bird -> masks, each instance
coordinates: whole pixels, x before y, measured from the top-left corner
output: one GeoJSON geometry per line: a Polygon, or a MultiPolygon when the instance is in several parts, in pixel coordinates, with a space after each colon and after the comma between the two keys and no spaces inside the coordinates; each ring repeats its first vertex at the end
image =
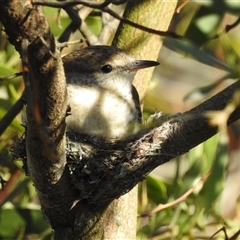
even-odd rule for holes
{"type": "Polygon", "coordinates": [[[67,129],[72,131],[78,133],[110,140],[122,140],[139,131],[141,125],[142,117],[138,92],[132,83],[134,76],[138,70],[159,65],[158,61],[146,60],[137,60],[118,47],[101,45],[95,45],[86,47],[72,52],[66,55],[62,58],[67,84],[68,103],[70,106],[70,113],[66,118],[67,129]]]}

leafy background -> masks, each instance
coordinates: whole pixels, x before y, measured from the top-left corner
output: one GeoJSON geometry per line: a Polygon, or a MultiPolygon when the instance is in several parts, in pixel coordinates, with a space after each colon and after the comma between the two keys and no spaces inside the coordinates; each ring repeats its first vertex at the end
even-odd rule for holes
{"type": "MultiPolygon", "coordinates": [[[[230,127],[192,150],[188,153],[158,168],[139,185],[139,198],[138,239],[208,239],[225,225],[228,237],[233,236],[240,228],[239,218],[240,214],[238,197],[240,192],[239,155],[239,122],[230,127]],[[170,203],[192,189],[192,193],[182,201],[152,215],[148,213],[160,204],[170,203]]],[[[240,37],[238,24],[227,33],[223,33],[227,25],[232,24],[240,17],[240,1],[207,0],[205,1],[190,1],[174,16],[169,30],[185,36],[185,39],[165,39],[163,47],[159,55],[160,66],[156,69],[145,99],[144,117],[146,118],[155,111],[162,111],[168,114],[174,114],[191,108],[213,95],[239,78],[239,58],[240,50],[239,45],[240,37]]],[[[0,193],[0,239],[51,239],[51,230],[43,218],[34,187],[29,178],[23,171],[21,159],[12,161],[11,149],[24,132],[24,128],[21,124],[21,118],[19,115],[0,137],[0,175],[2,179],[2,189],[0,193]]],[[[0,43],[0,78],[6,77],[22,70],[18,53],[14,49],[8,42],[5,33],[1,30],[0,43]]],[[[19,98],[24,88],[22,80],[18,77],[14,79],[0,82],[0,120],[19,98]]],[[[45,13],[55,37],[60,36],[70,22],[68,16],[62,10],[59,17],[58,10],[45,7],[45,13]]],[[[101,19],[96,13],[86,18],[85,22],[94,34],[98,35],[101,30],[101,19]]],[[[225,239],[224,231],[220,231],[212,239],[225,239]]],[[[80,35],[76,34],[71,39],[78,39],[80,35]]],[[[72,51],[74,47],[70,47],[67,51],[72,51]]]]}

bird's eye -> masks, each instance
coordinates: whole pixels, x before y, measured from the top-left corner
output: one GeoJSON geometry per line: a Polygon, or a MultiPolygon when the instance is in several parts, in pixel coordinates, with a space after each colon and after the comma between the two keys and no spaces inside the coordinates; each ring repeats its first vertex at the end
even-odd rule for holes
{"type": "Polygon", "coordinates": [[[107,73],[106,74],[111,72],[112,70],[112,66],[108,64],[107,64],[103,66],[102,66],[101,70],[103,73],[107,73]]]}

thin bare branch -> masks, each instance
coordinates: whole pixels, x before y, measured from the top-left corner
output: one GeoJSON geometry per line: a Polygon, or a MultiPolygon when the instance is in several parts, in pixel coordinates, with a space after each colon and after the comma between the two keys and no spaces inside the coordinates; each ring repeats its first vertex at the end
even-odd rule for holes
{"type": "Polygon", "coordinates": [[[22,76],[23,74],[23,72],[19,72],[14,74],[13,75],[2,78],[0,78],[0,83],[3,82],[13,79],[19,76],[22,76]]]}
{"type": "Polygon", "coordinates": [[[110,15],[123,22],[131,26],[144,31],[150,33],[164,37],[168,37],[180,39],[181,38],[183,38],[184,37],[173,32],[167,31],[161,31],[146,27],[128,20],[122,17],[115,12],[110,9],[107,7],[106,7],[101,11],[109,13],[110,15]]]}
{"type": "Polygon", "coordinates": [[[171,207],[177,204],[186,200],[188,196],[190,196],[196,188],[203,184],[204,180],[205,182],[208,177],[209,177],[211,173],[209,172],[202,177],[197,184],[192,187],[185,193],[182,196],[171,202],[166,204],[160,204],[155,208],[151,211],[146,213],[141,214],[137,217],[149,217],[158,212],[163,210],[164,209],[171,207]]]}
{"type": "Polygon", "coordinates": [[[0,121],[0,135],[4,132],[16,116],[20,113],[24,106],[25,102],[23,99],[23,97],[21,97],[11,108],[6,114],[0,121]]]}
{"type": "Polygon", "coordinates": [[[82,43],[86,40],[82,39],[77,40],[68,42],[62,42],[57,44],[59,48],[63,48],[68,47],[72,45],[79,44],[77,43],[82,43]]]}
{"type": "Polygon", "coordinates": [[[228,33],[228,32],[236,27],[240,24],[240,17],[238,17],[236,21],[234,23],[226,25],[225,29],[217,34],[208,40],[211,40],[219,38],[224,35],[228,33]]]}
{"type": "Polygon", "coordinates": [[[136,28],[144,31],[150,33],[164,37],[170,37],[179,39],[184,37],[173,32],[167,31],[161,31],[146,27],[136,23],[128,20],[124,18],[112,10],[107,6],[111,3],[109,3],[103,2],[105,3],[97,4],[92,2],[86,1],[70,1],[72,0],[65,2],[57,2],[38,0],[34,0],[32,4],[47,6],[57,8],[63,8],[68,6],[72,6],[77,4],[81,4],[85,6],[90,7],[101,10],[103,12],[110,14],[110,15],[124,23],[136,28]]]}
{"type": "Polygon", "coordinates": [[[189,2],[189,0],[185,0],[176,8],[175,12],[176,10],[176,13],[180,13],[180,12],[185,5],[189,2]]]}
{"type": "MultiPolygon", "coordinates": [[[[102,23],[103,25],[102,30],[98,39],[100,40],[98,41],[102,43],[106,46],[109,40],[111,35],[116,31],[120,21],[114,17],[113,17],[107,13],[102,13],[102,23]]],[[[120,11],[121,11],[119,15],[122,16],[123,12],[123,10],[121,7],[120,11]]],[[[117,6],[111,5],[110,8],[115,7],[117,6]]]]}
{"type": "Polygon", "coordinates": [[[71,34],[75,32],[80,27],[82,23],[82,19],[79,17],[78,13],[78,9],[75,8],[77,7],[72,7],[71,6],[64,8],[64,9],[72,21],[65,29],[61,36],[59,37],[58,41],[61,42],[65,42],[69,40],[71,34]]]}
{"type": "Polygon", "coordinates": [[[70,6],[74,6],[78,4],[81,4],[85,6],[97,9],[102,9],[108,6],[111,2],[107,1],[106,1],[102,3],[96,3],[92,1],[82,0],[72,0],[57,2],[41,0],[34,0],[33,3],[33,4],[38,5],[47,6],[57,8],[64,8],[70,6]]]}

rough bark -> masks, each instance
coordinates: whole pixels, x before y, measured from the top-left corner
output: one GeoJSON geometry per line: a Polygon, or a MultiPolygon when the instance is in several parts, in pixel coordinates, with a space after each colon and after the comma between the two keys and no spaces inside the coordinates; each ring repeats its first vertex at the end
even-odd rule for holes
{"type": "MultiPolygon", "coordinates": [[[[132,1],[128,1],[123,16],[126,19],[144,26],[157,30],[166,31],[170,23],[178,1],[172,1],[167,3],[161,0],[150,0],[138,1],[134,0],[132,1]]],[[[116,33],[112,44],[120,48],[124,49],[137,59],[141,59],[156,60],[160,51],[161,45],[162,47],[163,38],[157,35],[147,33],[142,30],[140,30],[121,22],[116,33]]],[[[106,233],[109,235],[108,239],[135,239],[137,220],[136,216],[137,208],[137,188],[134,188],[131,192],[114,201],[110,206],[109,209],[115,208],[115,211],[111,211],[109,214],[114,214],[121,213],[117,219],[121,220],[121,225],[117,224],[114,226],[118,226],[117,231],[112,230],[106,233]],[[133,196],[129,202],[129,195],[133,196]],[[122,215],[124,211],[126,215],[122,215]],[[124,231],[126,235],[122,235],[124,231]]],[[[149,68],[142,71],[138,71],[134,80],[134,84],[138,91],[141,102],[145,96],[148,86],[150,80],[153,72],[153,68],[149,68]]],[[[110,219],[114,219],[114,216],[110,215],[110,219]]]]}
{"type": "Polygon", "coordinates": [[[70,185],[67,169],[65,168],[66,164],[65,118],[67,111],[67,105],[66,82],[60,53],[56,46],[54,37],[49,32],[44,36],[47,46],[43,44],[42,40],[38,38],[29,45],[28,50],[29,82],[30,88],[27,88],[27,130],[26,135],[27,163],[28,169],[38,194],[44,213],[49,220],[53,228],[68,224],[70,215],[60,214],[69,211],[72,207],[72,203],[76,197],[70,185]],[[69,188],[69,193],[67,196],[65,190],[69,188]],[[58,217],[58,222],[51,220],[58,217]],[[62,211],[59,213],[59,207],[62,211]]]}

